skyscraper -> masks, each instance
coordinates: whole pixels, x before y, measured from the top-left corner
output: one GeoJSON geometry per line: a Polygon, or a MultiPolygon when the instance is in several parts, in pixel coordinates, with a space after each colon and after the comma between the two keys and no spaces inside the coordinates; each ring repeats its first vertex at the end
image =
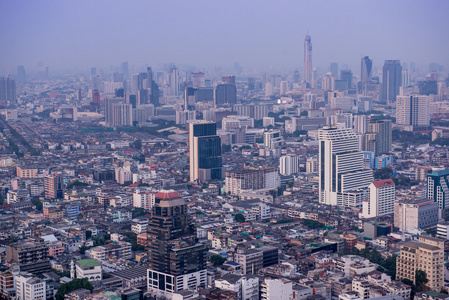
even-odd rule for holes
{"type": "Polygon", "coordinates": [[[361,81],[364,82],[368,82],[372,80],[372,60],[367,56],[366,56],[361,59],[361,81]]]}
{"type": "Polygon", "coordinates": [[[170,95],[174,96],[178,96],[179,92],[179,76],[178,69],[175,67],[169,69],[169,89],[170,95]]]}
{"type": "Polygon", "coordinates": [[[128,126],[132,125],[132,104],[126,104],[125,99],[121,98],[115,98],[111,99],[105,99],[105,123],[110,126],[128,126]]]}
{"type": "Polygon", "coordinates": [[[374,140],[367,139],[367,143],[371,144],[371,147],[365,147],[365,150],[375,152],[376,156],[383,154],[389,153],[391,151],[392,139],[392,127],[391,120],[379,120],[371,119],[368,125],[368,130],[369,134],[373,134],[374,140]]]}
{"type": "Polygon", "coordinates": [[[159,296],[168,296],[175,292],[190,289],[192,290],[207,286],[206,255],[207,250],[204,244],[198,242],[196,232],[196,228],[188,214],[187,206],[185,202],[175,190],[162,190],[156,195],[151,218],[147,228],[148,242],[148,262],[149,264],[147,282],[148,282],[148,291],[159,296]]]}
{"type": "Polygon", "coordinates": [[[225,76],[222,76],[222,81],[224,84],[228,84],[235,85],[235,76],[233,75],[229,75],[225,76]]]}
{"type": "Polygon", "coordinates": [[[414,94],[409,96],[397,96],[396,107],[396,123],[403,125],[411,125],[413,130],[416,130],[426,128],[429,126],[429,101],[427,96],[423,95],[414,94]]]}
{"type": "Polygon", "coordinates": [[[310,35],[306,35],[304,45],[304,67],[303,82],[305,83],[306,87],[310,87],[312,83],[312,44],[310,35]]]}
{"type": "Polygon", "coordinates": [[[45,198],[48,199],[58,199],[63,198],[63,177],[61,173],[55,172],[51,172],[51,174],[45,176],[44,181],[45,198]]]}
{"type": "Polygon", "coordinates": [[[363,157],[363,153],[358,150],[358,138],[352,129],[346,128],[342,123],[332,126],[326,126],[318,131],[319,141],[319,202],[330,205],[349,206],[361,208],[363,200],[367,198],[369,185],[373,179],[372,169],[364,169],[363,157]]]}
{"type": "Polygon", "coordinates": [[[300,74],[298,70],[295,70],[293,76],[293,83],[298,83],[299,85],[300,81],[300,74]]]}
{"type": "Polygon", "coordinates": [[[24,82],[26,80],[26,76],[25,67],[23,66],[18,66],[17,71],[17,81],[22,82],[24,82]]]}
{"type": "Polygon", "coordinates": [[[95,89],[96,90],[92,90],[92,98],[91,107],[92,111],[97,111],[95,110],[100,109],[100,102],[101,96],[100,98],[100,93],[99,91],[95,89]]]}
{"type": "Polygon", "coordinates": [[[402,82],[401,82],[403,87],[411,86],[410,85],[409,74],[408,69],[402,69],[402,82]]]}
{"type": "Polygon", "coordinates": [[[237,102],[237,93],[236,86],[232,84],[219,84],[215,87],[214,94],[214,104],[215,106],[228,105],[236,104],[237,102]]]}
{"type": "Polygon", "coordinates": [[[382,100],[388,103],[392,103],[396,101],[396,96],[399,95],[399,89],[402,83],[402,77],[401,79],[402,71],[402,67],[399,60],[386,60],[383,67],[382,90],[382,100]]]}
{"type": "Polygon", "coordinates": [[[335,88],[335,78],[330,71],[323,76],[322,83],[322,89],[326,91],[333,91],[335,88]]]}
{"type": "Polygon", "coordinates": [[[438,203],[439,209],[445,209],[449,208],[449,168],[444,170],[434,171],[427,175],[427,197],[434,202],[438,203]]]}
{"type": "Polygon", "coordinates": [[[299,156],[290,155],[280,156],[279,166],[280,174],[286,176],[284,175],[289,175],[300,172],[299,171],[299,165],[300,163],[299,156]]]}
{"type": "Polygon", "coordinates": [[[342,70],[341,72],[340,79],[347,82],[347,88],[350,89],[352,88],[352,76],[353,78],[352,71],[350,70],[342,70]]]}
{"type": "Polygon", "coordinates": [[[0,102],[4,102],[8,101],[12,102],[16,102],[16,81],[12,79],[8,78],[0,78],[0,102]]]}
{"type": "Polygon", "coordinates": [[[124,78],[128,78],[129,74],[129,69],[128,62],[123,62],[121,65],[121,70],[124,78]]]}
{"type": "Polygon", "coordinates": [[[337,79],[338,75],[338,63],[334,62],[335,63],[331,63],[330,66],[330,71],[335,78],[337,79]]]}
{"type": "Polygon", "coordinates": [[[221,148],[221,138],[217,135],[216,130],[217,124],[214,122],[200,120],[189,124],[189,134],[190,168],[190,182],[219,179],[223,178],[221,148]]]}

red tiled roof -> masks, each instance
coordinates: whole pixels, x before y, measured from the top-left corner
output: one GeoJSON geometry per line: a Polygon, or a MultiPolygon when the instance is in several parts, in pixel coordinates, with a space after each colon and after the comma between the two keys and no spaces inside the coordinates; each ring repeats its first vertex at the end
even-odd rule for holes
{"type": "Polygon", "coordinates": [[[176,191],[172,190],[162,190],[157,193],[156,198],[165,199],[169,199],[178,198],[180,197],[178,193],[176,191]]]}
{"type": "Polygon", "coordinates": [[[372,183],[376,188],[380,188],[389,186],[393,186],[395,185],[392,179],[384,179],[386,180],[373,181],[372,183]]]}

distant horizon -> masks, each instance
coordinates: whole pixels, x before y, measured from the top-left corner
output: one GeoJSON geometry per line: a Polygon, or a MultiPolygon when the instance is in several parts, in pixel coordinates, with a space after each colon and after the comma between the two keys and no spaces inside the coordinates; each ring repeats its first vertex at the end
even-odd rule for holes
{"type": "Polygon", "coordinates": [[[169,63],[198,70],[209,69],[215,66],[232,71],[234,62],[238,62],[244,70],[256,73],[265,72],[269,74],[293,72],[296,68],[302,75],[304,48],[304,39],[307,33],[311,36],[313,49],[313,65],[319,73],[326,73],[331,62],[337,62],[340,70],[347,68],[360,75],[360,59],[368,55],[373,61],[374,74],[381,68],[385,60],[397,59],[408,64],[415,62],[417,68],[427,71],[430,63],[435,63],[445,66],[444,74],[449,72],[449,39],[445,38],[449,21],[445,13],[449,10],[449,1],[365,1],[345,0],[336,2],[322,1],[286,1],[278,4],[267,0],[242,2],[235,0],[220,3],[203,0],[166,3],[162,2],[132,1],[128,2],[99,0],[95,1],[82,0],[74,2],[63,2],[47,0],[37,1],[20,1],[0,1],[0,11],[5,12],[0,21],[0,58],[0,76],[16,74],[18,65],[24,65],[28,74],[44,71],[47,66],[52,74],[70,73],[87,73],[91,66],[110,74],[110,66],[119,67],[122,62],[128,61],[130,72],[134,66],[135,73],[147,65],[159,70],[165,64],[169,63]]]}

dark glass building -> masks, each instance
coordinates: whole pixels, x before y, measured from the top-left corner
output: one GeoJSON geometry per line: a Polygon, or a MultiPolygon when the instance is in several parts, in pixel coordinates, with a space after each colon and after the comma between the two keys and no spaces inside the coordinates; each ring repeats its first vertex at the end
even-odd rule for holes
{"type": "Polygon", "coordinates": [[[152,215],[147,228],[148,240],[148,261],[149,265],[148,276],[148,291],[157,295],[166,295],[177,291],[189,289],[195,289],[206,286],[207,273],[206,268],[206,254],[207,250],[204,244],[198,242],[195,225],[193,224],[193,220],[189,217],[186,204],[176,191],[172,190],[162,191],[158,193],[155,198],[155,203],[152,210],[152,215]]]}
{"type": "Polygon", "coordinates": [[[399,89],[402,83],[402,67],[399,60],[386,60],[383,67],[382,90],[382,101],[386,101],[391,103],[396,101],[396,97],[399,93],[399,89]]]}
{"type": "Polygon", "coordinates": [[[215,87],[214,96],[214,102],[215,106],[232,105],[237,103],[237,93],[236,86],[232,84],[219,84],[215,87]]]}
{"type": "Polygon", "coordinates": [[[190,168],[190,182],[199,181],[204,181],[218,179],[222,179],[223,174],[222,169],[221,144],[221,138],[216,133],[217,124],[215,122],[203,121],[199,121],[189,124],[190,168]]]}
{"type": "Polygon", "coordinates": [[[352,71],[350,70],[342,70],[341,73],[340,80],[346,81],[347,83],[348,89],[351,89],[352,87],[352,76],[353,78],[352,71]]]}

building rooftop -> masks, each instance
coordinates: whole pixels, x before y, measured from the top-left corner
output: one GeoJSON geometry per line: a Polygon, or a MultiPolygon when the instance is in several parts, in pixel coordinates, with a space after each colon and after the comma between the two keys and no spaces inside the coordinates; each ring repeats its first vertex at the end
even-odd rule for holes
{"type": "Polygon", "coordinates": [[[80,267],[85,268],[99,266],[101,266],[101,264],[94,259],[82,259],[84,260],[79,260],[76,262],[80,267]]]}
{"type": "Polygon", "coordinates": [[[377,188],[379,188],[391,186],[395,186],[395,185],[392,179],[387,179],[383,180],[373,181],[372,184],[377,188]]]}
{"type": "Polygon", "coordinates": [[[409,242],[405,242],[403,246],[404,246],[417,249],[418,248],[425,248],[425,249],[433,251],[440,250],[440,248],[423,243],[412,241],[407,241],[409,242]]]}

